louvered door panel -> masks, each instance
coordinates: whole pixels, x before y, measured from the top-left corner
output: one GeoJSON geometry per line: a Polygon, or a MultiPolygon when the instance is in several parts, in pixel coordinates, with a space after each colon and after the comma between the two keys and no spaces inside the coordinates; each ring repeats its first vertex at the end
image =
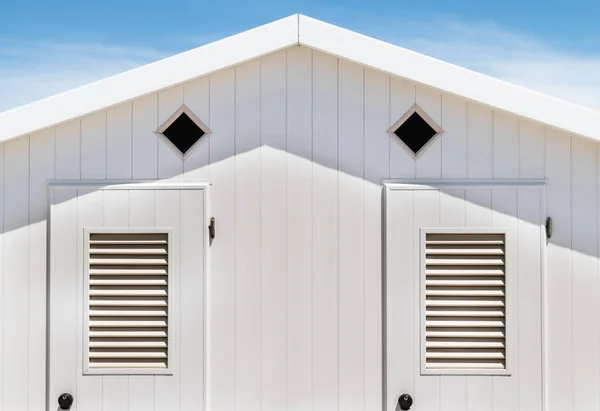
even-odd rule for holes
{"type": "Polygon", "coordinates": [[[425,233],[425,298],[424,302],[425,316],[425,370],[506,370],[506,331],[505,235],[500,233],[486,234],[462,233],[458,234],[436,233],[425,233]]]}
{"type": "Polygon", "coordinates": [[[88,280],[88,371],[96,371],[105,372],[111,369],[134,373],[152,373],[157,370],[167,370],[169,365],[169,233],[161,232],[133,233],[129,232],[119,233],[89,233],[88,256],[89,275],[88,280]]]}

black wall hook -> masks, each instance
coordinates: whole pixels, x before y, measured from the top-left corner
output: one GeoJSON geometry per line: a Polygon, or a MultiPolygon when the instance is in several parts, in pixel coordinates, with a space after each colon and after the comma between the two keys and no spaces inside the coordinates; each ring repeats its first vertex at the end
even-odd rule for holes
{"type": "Polygon", "coordinates": [[[545,226],[546,234],[547,239],[550,239],[552,237],[553,229],[553,222],[551,217],[547,217],[545,222],[545,226]]]}
{"type": "Polygon", "coordinates": [[[210,220],[210,223],[208,227],[209,233],[209,239],[211,245],[215,237],[215,219],[213,216],[210,220]]]}

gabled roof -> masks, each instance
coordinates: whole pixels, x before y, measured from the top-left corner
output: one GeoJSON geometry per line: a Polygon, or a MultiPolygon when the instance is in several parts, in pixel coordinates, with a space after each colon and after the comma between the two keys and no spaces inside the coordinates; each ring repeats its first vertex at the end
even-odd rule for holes
{"type": "Polygon", "coordinates": [[[575,134],[600,141],[600,113],[441,61],[338,27],[301,15],[294,15],[157,62],[44,99],[0,114],[0,142],[9,140],[141,97],[240,63],[295,45],[305,46],[449,93],[575,134]]]}

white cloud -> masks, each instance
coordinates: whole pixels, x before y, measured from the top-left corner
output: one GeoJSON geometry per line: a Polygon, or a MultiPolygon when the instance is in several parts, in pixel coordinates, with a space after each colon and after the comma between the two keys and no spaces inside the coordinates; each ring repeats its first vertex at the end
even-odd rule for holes
{"type": "Polygon", "coordinates": [[[51,42],[0,42],[0,112],[119,73],[165,57],[166,53],[151,49],[94,44],[63,44],[51,42]]]}
{"type": "Polygon", "coordinates": [[[510,32],[491,23],[483,23],[476,25],[447,20],[435,25],[437,31],[416,37],[407,37],[398,39],[397,43],[407,48],[480,72],[578,104],[600,110],[600,54],[587,54],[554,48],[540,40],[528,35],[510,32]]]}
{"type": "MultiPolygon", "coordinates": [[[[418,24],[414,21],[404,25],[404,35],[395,34],[381,37],[410,49],[585,106],[600,109],[600,54],[585,54],[554,48],[532,36],[509,31],[489,22],[475,24],[452,20],[440,20],[432,24],[418,24]]],[[[172,53],[151,48],[96,44],[62,44],[50,42],[0,42],[0,112],[66,90],[163,58],[172,53]]]]}

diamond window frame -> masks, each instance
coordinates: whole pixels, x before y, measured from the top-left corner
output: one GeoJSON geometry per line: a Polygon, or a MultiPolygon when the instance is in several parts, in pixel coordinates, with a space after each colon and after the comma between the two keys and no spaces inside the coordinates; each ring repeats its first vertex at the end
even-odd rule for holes
{"type": "Polygon", "coordinates": [[[387,130],[389,136],[398,142],[409,155],[416,159],[420,156],[436,141],[441,138],[441,136],[444,132],[440,125],[435,122],[419,105],[415,103],[387,130]],[[415,112],[436,132],[423,147],[415,153],[399,136],[395,134],[396,130],[410,118],[415,112]]]}
{"type": "Polygon", "coordinates": [[[206,139],[212,132],[209,127],[196,116],[192,110],[186,105],[182,104],[166,121],[161,124],[155,132],[157,136],[167,143],[168,146],[179,156],[184,160],[198,147],[201,141],[206,139]],[[204,132],[204,135],[200,138],[187,150],[185,154],[180,151],[171,141],[168,137],[163,134],[168,128],[170,126],[184,113],[204,132]]]}

